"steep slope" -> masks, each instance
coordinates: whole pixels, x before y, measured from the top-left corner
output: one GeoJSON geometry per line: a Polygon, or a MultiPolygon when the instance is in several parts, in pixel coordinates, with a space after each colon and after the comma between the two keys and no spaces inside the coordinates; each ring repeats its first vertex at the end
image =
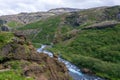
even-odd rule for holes
{"type": "Polygon", "coordinates": [[[70,75],[69,77],[68,71],[64,64],[59,62],[56,58],[51,58],[47,55],[42,53],[40,54],[36,52],[36,50],[29,41],[27,41],[24,35],[18,32],[13,34],[14,33],[5,32],[1,32],[0,35],[0,80],[7,80],[5,79],[14,80],[70,80],[70,75]]]}
{"type": "Polygon", "coordinates": [[[21,30],[26,33],[27,33],[28,37],[30,37],[31,40],[35,43],[49,43],[54,42],[55,39],[60,37],[61,35],[61,39],[62,37],[64,41],[66,36],[68,36],[68,37],[72,35],[72,36],[81,29],[82,29],[88,26],[92,26],[94,24],[101,23],[105,23],[103,22],[109,21],[113,23],[113,22],[118,23],[119,21],[119,11],[120,7],[119,6],[115,6],[113,7],[104,7],[89,9],[76,12],[65,13],[57,16],[53,16],[44,20],[42,20],[29,24],[26,25],[18,29],[21,30]],[[71,31],[72,30],[74,31],[71,31]]]}
{"type": "Polygon", "coordinates": [[[119,65],[120,59],[119,61],[120,53],[120,37],[119,39],[120,31],[120,23],[119,25],[120,17],[120,6],[115,6],[111,7],[104,7],[89,9],[76,12],[65,13],[61,15],[48,18],[48,19],[43,20],[33,23],[26,25],[18,29],[28,36],[29,39],[33,42],[36,47],[38,47],[40,43],[43,44],[47,44],[54,43],[52,51],[58,54],[62,55],[63,58],[66,59],[75,64],[80,68],[86,68],[91,70],[97,74],[95,75],[98,75],[104,77],[108,79],[115,80],[119,80],[120,76],[119,70],[120,64],[119,65]]]}
{"type": "Polygon", "coordinates": [[[120,78],[119,72],[120,72],[119,68],[120,66],[120,47],[120,37],[119,39],[120,31],[120,23],[119,25],[112,27],[114,28],[98,29],[93,29],[83,30],[77,35],[75,39],[69,42],[69,41],[62,42],[53,46],[53,49],[50,49],[54,52],[58,54],[62,55],[62,57],[70,61],[78,66],[82,69],[86,68],[91,70],[97,74],[95,75],[97,75],[113,80],[119,80],[120,78]]]}

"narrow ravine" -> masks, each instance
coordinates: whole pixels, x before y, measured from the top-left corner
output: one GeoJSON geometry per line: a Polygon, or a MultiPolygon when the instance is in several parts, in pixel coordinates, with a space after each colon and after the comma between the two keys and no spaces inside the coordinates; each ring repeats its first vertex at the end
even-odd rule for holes
{"type": "MultiPolygon", "coordinates": [[[[68,61],[65,60],[59,57],[58,58],[59,61],[64,63],[68,69],[69,70],[69,74],[73,77],[74,80],[105,80],[101,78],[96,76],[87,75],[82,73],[78,67],[68,61]]],[[[42,45],[41,47],[37,49],[37,52],[46,54],[50,56],[51,57],[53,57],[53,53],[46,50],[44,49],[48,46],[46,45],[42,45]]]]}

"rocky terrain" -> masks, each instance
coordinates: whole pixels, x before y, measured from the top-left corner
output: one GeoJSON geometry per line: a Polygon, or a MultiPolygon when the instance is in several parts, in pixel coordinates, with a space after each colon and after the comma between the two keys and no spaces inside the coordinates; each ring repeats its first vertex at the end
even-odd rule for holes
{"type": "Polygon", "coordinates": [[[47,12],[51,12],[56,14],[59,14],[71,12],[76,12],[81,10],[81,9],[69,8],[55,8],[57,9],[52,9],[47,12]]]}
{"type": "Polygon", "coordinates": [[[112,28],[116,26],[118,24],[120,24],[120,22],[114,21],[107,21],[99,23],[98,23],[88,26],[82,29],[99,29],[112,28]]]}
{"type": "MultiPolygon", "coordinates": [[[[29,78],[31,80],[70,80],[70,75],[69,77],[68,71],[65,65],[57,60],[56,58],[50,58],[48,55],[44,54],[37,53],[35,48],[32,46],[31,42],[27,41],[26,37],[21,33],[18,32],[13,34],[14,33],[12,33],[4,32],[0,33],[0,65],[0,74],[5,71],[7,76],[7,71],[9,74],[9,71],[17,72],[21,77],[17,79],[17,80],[21,80],[22,79],[22,75],[26,79],[24,80],[28,80],[27,78],[29,78]],[[2,40],[2,36],[3,36],[5,40],[2,40]],[[4,36],[8,34],[11,34],[7,36],[4,36]],[[10,38],[5,38],[8,37],[10,38]]],[[[4,79],[16,80],[14,79],[16,74],[15,73],[12,77],[11,74],[9,78],[8,76],[2,78],[1,76],[0,80],[1,79],[5,80],[4,79]]]]}

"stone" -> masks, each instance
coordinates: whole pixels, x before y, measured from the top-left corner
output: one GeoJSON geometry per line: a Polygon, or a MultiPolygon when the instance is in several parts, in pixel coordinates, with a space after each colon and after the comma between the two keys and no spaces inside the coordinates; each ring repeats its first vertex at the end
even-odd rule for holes
{"type": "Polygon", "coordinates": [[[8,26],[1,26],[1,31],[9,31],[9,30],[8,26]]]}
{"type": "Polygon", "coordinates": [[[93,73],[90,69],[84,68],[80,70],[82,71],[82,72],[86,74],[93,74],[93,73]]]}

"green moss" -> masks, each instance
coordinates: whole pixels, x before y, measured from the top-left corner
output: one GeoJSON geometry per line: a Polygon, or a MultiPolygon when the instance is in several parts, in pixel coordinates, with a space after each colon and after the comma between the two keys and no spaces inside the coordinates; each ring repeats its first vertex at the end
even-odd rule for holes
{"type": "Polygon", "coordinates": [[[11,71],[0,72],[0,80],[35,80],[32,78],[27,78],[20,75],[22,74],[18,73],[17,73],[13,70],[9,70],[11,71]]]}
{"type": "MultiPolygon", "coordinates": [[[[11,69],[8,71],[0,72],[0,80],[35,80],[31,77],[32,78],[26,78],[26,77],[22,75],[22,70],[21,66],[24,62],[17,60],[13,60],[15,61],[9,61],[5,63],[4,62],[4,66],[11,66],[11,69]]],[[[26,64],[28,64],[27,62],[26,64]]]]}
{"type": "Polygon", "coordinates": [[[6,44],[10,42],[11,42],[14,37],[13,33],[7,32],[0,32],[0,48],[6,44]]]}
{"type": "Polygon", "coordinates": [[[10,65],[12,69],[19,69],[20,71],[21,67],[21,64],[23,64],[19,61],[10,61],[5,64],[6,66],[9,65],[10,65]]]}
{"type": "Polygon", "coordinates": [[[0,61],[1,63],[4,59],[1,55],[0,57],[0,61]]]}

